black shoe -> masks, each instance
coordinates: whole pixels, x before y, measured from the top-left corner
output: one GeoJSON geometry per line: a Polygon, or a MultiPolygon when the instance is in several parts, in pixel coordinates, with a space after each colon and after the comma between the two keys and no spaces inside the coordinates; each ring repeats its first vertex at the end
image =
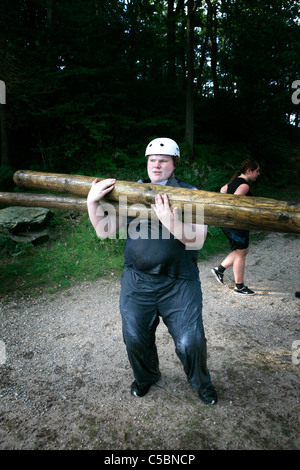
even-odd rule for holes
{"type": "Polygon", "coordinates": [[[152,384],[143,385],[143,386],[138,384],[136,381],[134,381],[131,386],[131,394],[135,396],[141,397],[147,394],[152,384]]]}
{"type": "Polygon", "coordinates": [[[198,390],[198,394],[200,398],[204,403],[209,405],[213,405],[217,403],[218,399],[216,391],[212,385],[210,385],[207,389],[202,391],[198,390]]]}
{"type": "Polygon", "coordinates": [[[217,266],[216,268],[211,269],[211,271],[214,275],[219,283],[224,284],[223,278],[224,276],[224,274],[218,271],[218,270],[217,266]]]}
{"type": "Polygon", "coordinates": [[[255,294],[255,292],[250,289],[246,286],[244,286],[240,289],[239,290],[236,286],[234,289],[234,293],[241,295],[249,295],[251,296],[255,294]]]}

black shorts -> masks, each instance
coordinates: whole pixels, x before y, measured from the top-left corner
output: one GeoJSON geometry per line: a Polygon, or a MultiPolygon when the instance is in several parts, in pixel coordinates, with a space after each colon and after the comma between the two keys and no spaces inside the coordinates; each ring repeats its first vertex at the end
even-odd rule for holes
{"type": "Polygon", "coordinates": [[[228,238],[230,246],[231,251],[237,250],[238,249],[242,250],[248,248],[249,244],[249,230],[239,229],[221,227],[222,230],[226,237],[228,238]]]}

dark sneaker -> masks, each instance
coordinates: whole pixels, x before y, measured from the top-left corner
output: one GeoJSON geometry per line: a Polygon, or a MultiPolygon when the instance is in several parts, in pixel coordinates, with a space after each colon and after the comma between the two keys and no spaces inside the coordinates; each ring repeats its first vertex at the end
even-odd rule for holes
{"type": "Polygon", "coordinates": [[[147,394],[152,384],[143,385],[143,386],[138,384],[136,381],[134,381],[131,386],[131,394],[135,396],[141,397],[147,394]]]}
{"type": "Polygon", "coordinates": [[[243,288],[239,289],[236,287],[234,289],[234,293],[242,295],[249,295],[251,296],[255,294],[255,292],[250,289],[246,286],[243,286],[243,288]]]}
{"type": "Polygon", "coordinates": [[[224,274],[219,272],[217,267],[212,269],[211,270],[211,271],[214,275],[219,283],[224,284],[223,278],[224,276],[224,274]]]}
{"type": "Polygon", "coordinates": [[[200,390],[198,390],[198,394],[200,398],[204,403],[204,404],[213,405],[217,403],[218,399],[216,391],[212,385],[210,385],[207,389],[202,391],[200,390]]]}

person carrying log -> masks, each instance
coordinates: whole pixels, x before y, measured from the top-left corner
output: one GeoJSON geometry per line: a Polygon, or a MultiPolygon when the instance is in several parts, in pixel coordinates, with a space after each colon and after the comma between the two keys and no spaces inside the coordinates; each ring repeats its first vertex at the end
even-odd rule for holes
{"type": "MultiPolygon", "coordinates": [[[[161,317],[174,340],[176,353],[181,361],[189,383],[196,389],[201,400],[210,405],[217,403],[217,393],[212,383],[207,364],[207,356],[206,341],[202,319],[202,293],[197,262],[198,251],[205,241],[207,230],[206,225],[196,223],[182,222],[177,208],[170,207],[168,196],[158,194],[152,207],[156,214],[157,220],[140,221],[132,231],[131,221],[124,217],[116,217],[112,214],[99,212],[99,203],[114,187],[116,180],[111,178],[102,181],[94,180],[87,198],[87,205],[90,220],[98,236],[104,238],[112,236],[123,226],[127,226],[127,237],[124,250],[124,268],[121,280],[120,309],[122,320],[123,336],[128,356],[133,372],[134,380],[131,386],[131,393],[135,396],[141,397],[147,394],[151,386],[157,382],[161,376],[155,338],[155,332],[161,317]]],[[[146,150],[148,181],[154,184],[197,189],[173,176],[180,158],[180,151],[176,142],[168,138],[158,138],[149,143],[146,150]]]]}
{"type": "MultiPolygon", "coordinates": [[[[224,284],[224,272],[228,267],[233,266],[233,270],[235,281],[234,293],[246,296],[253,295],[256,293],[244,285],[244,274],[246,257],[249,251],[249,230],[224,227],[220,227],[229,241],[231,251],[221,263],[218,267],[212,268],[211,272],[213,273],[218,282],[224,284]]],[[[240,170],[236,171],[229,182],[220,189],[221,194],[222,193],[232,194],[246,196],[252,196],[249,184],[251,182],[255,182],[260,174],[260,166],[258,162],[252,159],[247,159],[242,162],[240,170]]]]}

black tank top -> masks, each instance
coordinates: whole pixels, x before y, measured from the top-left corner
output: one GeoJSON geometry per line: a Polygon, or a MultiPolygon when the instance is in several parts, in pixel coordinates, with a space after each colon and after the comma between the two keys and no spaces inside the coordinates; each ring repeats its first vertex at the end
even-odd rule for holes
{"type": "MultiPolygon", "coordinates": [[[[242,184],[246,184],[249,186],[248,182],[243,178],[239,177],[237,177],[228,185],[227,194],[234,194],[237,188],[242,184]]],[[[247,194],[245,195],[249,196],[252,196],[250,189],[250,186],[247,194]]]]}

